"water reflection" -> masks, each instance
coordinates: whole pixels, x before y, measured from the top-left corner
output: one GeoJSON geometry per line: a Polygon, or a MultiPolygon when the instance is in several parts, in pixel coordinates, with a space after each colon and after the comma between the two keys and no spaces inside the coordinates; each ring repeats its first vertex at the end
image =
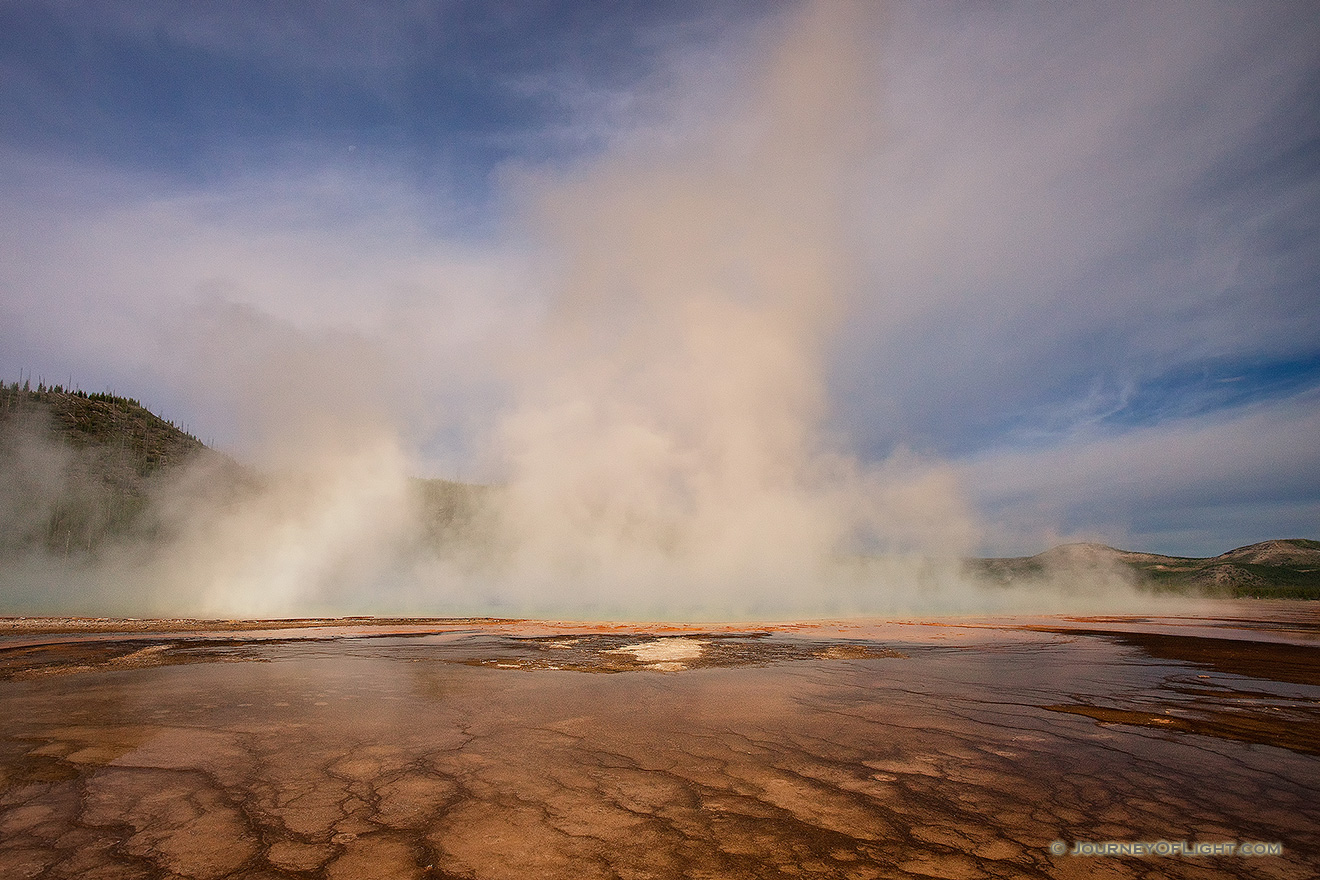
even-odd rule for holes
{"type": "MultiPolygon", "coordinates": [[[[189,634],[9,646],[0,652],[7,681],[0,682],[0,876],[375,877],[752,877],[805,872],[824,877],[1045,877],[1076,865],[1048,850],[1054,840],[1281,840],[1285,853],[1268,859],[1275,876],[1310,876],[1320,869],[1320,758],[1315,753],[1320,688],[1290,675],[1270,679],[1268,665],[1225,665],[1224,651],[1250,652],[1249,626],[1237,647],[1197,639],[1150,648],[1111,618],[1100,635],[1094,622],[945,622],[689,631],[490,625],[430,634],[382,634],[379,630],[198,639],[189,634]]],[[[1108,876],[1260,875],[1261,860],[1215,859],[1106,859],[1108,876]]],[[[1314,649],[1297,638],[1292,666],[1316,668],[1314,649]]]]}

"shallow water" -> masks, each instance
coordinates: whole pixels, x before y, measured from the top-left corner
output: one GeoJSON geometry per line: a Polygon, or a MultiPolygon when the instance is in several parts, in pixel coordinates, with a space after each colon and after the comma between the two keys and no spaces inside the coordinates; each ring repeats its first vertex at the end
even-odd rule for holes
{"type": "Polygon", "coordinates": [[[535,624],[453,626],[443,633],[382,634],[371,626],[262,635],[130,634],[73,642],[56,635],[0,643],[0,877],[468,877],[1213,877],[1310,877],[1320,873],[1320,666],[1315,617],[1290,612],[1219,620],[1047,619],[662,630],[535,624]],[[1161,841],[1278,843],[1277,856],[1088,856],[1051,853],[1051,843],[1161,841]]]}

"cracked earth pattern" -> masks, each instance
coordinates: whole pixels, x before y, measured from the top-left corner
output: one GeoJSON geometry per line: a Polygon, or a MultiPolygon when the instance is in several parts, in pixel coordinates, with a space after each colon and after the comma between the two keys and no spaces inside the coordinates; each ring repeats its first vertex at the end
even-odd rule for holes
{"type": "MultiPolygon", "coordinates": [[[[513,635],[478,629],[444,634],[199,643],[180,638],[45,647],[0,652],[16,671],[0,684],[0,878],[174,878],[272,880],[276,878],[829,878],[1208,877],[1305,878],[1320,875],[1320,760],[1312,740],[1289,732],[1318,720],[1320,685],[1243,675],[1230,664],[1183,660],[1095,634],[996,629],[949,637],[938,627],[913,627],[901,637],[837,639],[811,634],[687,634],[682,644],[638,634],[513,635]],[[1053,841],[1154,841],[1279,841],[1281,855],[1254,857],[1087,857],[1051,854],[1053,841]]],[[[1294,658],[1317,669],[1320,647],[1294,658]]]]}

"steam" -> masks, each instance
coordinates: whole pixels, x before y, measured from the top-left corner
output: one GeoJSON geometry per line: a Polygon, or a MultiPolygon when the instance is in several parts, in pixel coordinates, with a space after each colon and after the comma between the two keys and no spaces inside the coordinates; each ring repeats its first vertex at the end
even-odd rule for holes
{"type": "MultiPolygon", "coordinates": [[[[557,272],[544,332],[515,362],[516,397],[489,444],[505,485],[491,500],[493,542],[501,551],[458,581],[478,580],[486,596],[513,613],[659,617],[763,617],[1012,606],[1010,590],[989,595],[964,576],[959,560],[976,546],[981,530],[951,469],[901,449],[879,466],[860,463],[828,430],[826,359],[831,335],[845,311],[852,280],[848,193],[857,160],[875,149],[878,133],[869,96],[879,78],[866,47],[878,23],[861,4],[816,4],[753,50],[748,78],[714,121],[682,143],[626,148],[575,174],[532,182],[531,234],[552,255],[557,272]]],[[[1098,582],[1070,572],[1072,604],[1098,582]]],[[[1103,592],[1129,592],[1119,578],[1108,577],[1103,592]]]]}
{"type": "Polygon", "coordinates": [[[287,332],[248,312],[223,307],[200,320],[193,347],[209,375],[241,363],[239,416],[270,429],[253,443],[263,451],[261,476],[236,477],[222,461],[204,461],[155,492],[156,535],[98,557],[94,571],[58,573],[96,604],[127,583],[147,612],[245,616],[326,613],[526,614],[639,618],[792,617],[935,610],[991,610],[1056,603],[1084,605],[1132,596],[1120,577],[1069,578],[1031,593],[983,589],[963,574],[960,559],[975,548],[981,531],[952,468],[901,449],[880,465],[861,463],[830,430],[825,361],[853,285],[848,204],[852,171],[879,136],[870,97],[879,78],[865,38],[878,26],[866,4],[829,3],[784,20],[749,51],[747,71],[703,126],[661,146],[627,142],[584,168],[515,180],[526,199],[526,228],[550,292],[543,326],[501,365],[512,382],[507,404],[480,443],[494,484],[436,548],[426,541],[426,511],[413,480],[415,439],[403,427],[408,395],[377,380],[395,372],[389,344],[362,338],[287,332]],[[262,383],[266,374],[281,376],[279,389],[262,383]]]}
{"type": "Polygon", "coordinates": [[[910,467],[869,471],[826,441],[825,350],[850,278],[843,222],[849,170],[870,132],[863,94],[873,78],[860,37],[871,26],[858,5],[818,5],[786,27],[718,123],[663,151],[630,147],[573,176],[532,182],[531,231],[556,260],[555,289],[543,336],[515,365],[517,394],[492,443],[508,485],[496,501],[500,539],[511,549],[500,576],[535,607],[567,598],[586,607],[616,611],[644,604],[678,613],[752,611],[807,595],[819,600],[822,586],[840,581],[840,560],[865,552],[924,551],[956,557],[976,533],[950,485],[910,467]],[[886,495],[904,495],[909,509],[894,506],[886,495]]]}

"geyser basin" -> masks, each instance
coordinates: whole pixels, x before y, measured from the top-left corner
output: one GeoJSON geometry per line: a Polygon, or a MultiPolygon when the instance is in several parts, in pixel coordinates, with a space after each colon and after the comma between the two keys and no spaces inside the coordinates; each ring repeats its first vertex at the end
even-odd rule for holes
{"type": "Polygon", "coordinates": [[[374,877],[754,877],[806,873],[823,877],[1042,877],[1104,869],[1108,876],[1312,876],[1320,867],[1320,656],[1315,615],[1261,603],[1226,608],[1222,619],[1123,618],[820,624],[749,629],[588,626],[516,622],[462,622],[180,632],[177,624],[137,623],[135,632],[41,634],[41,624],[15,625],[0,644],[0,876],[374,877]],[[1277,842],[1278,855],[1095,857],[1053,853],[1054,842],[1157,841],[1277,842]]]}

